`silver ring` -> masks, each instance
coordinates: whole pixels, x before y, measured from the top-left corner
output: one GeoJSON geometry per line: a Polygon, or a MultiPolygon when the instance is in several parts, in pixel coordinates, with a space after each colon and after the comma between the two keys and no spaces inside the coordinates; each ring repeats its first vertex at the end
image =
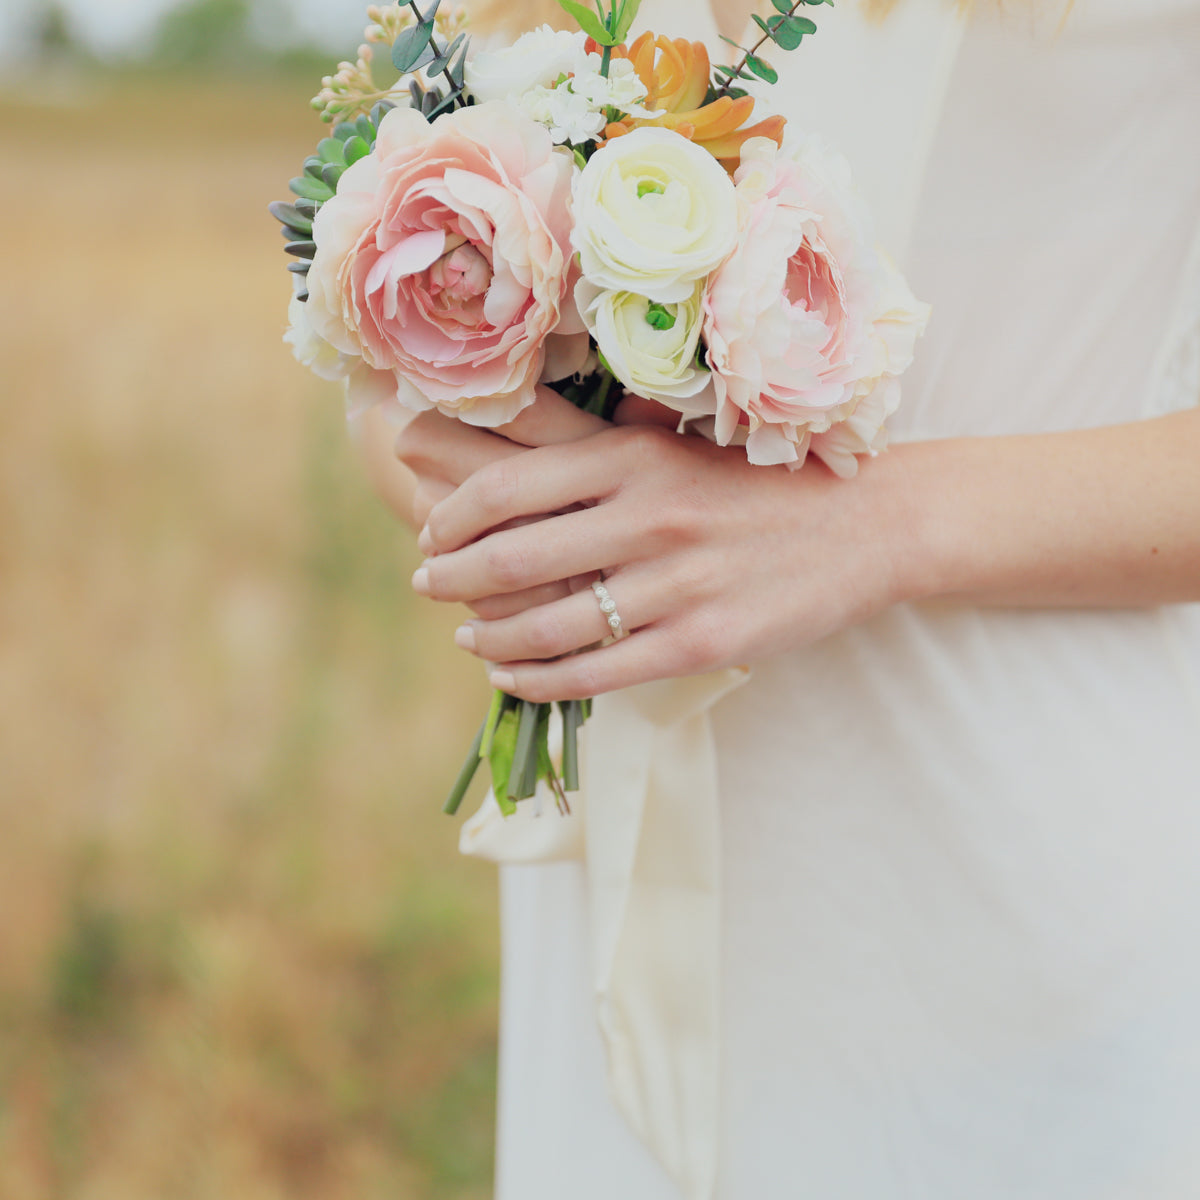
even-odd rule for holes
{"type": "Polygon", "coordinates": [[[590,585],[611,632],[605,644],[618,641],[628,636],[628,631],[624,627],[615,601],[603,582],[595,581],[590,585]]]}

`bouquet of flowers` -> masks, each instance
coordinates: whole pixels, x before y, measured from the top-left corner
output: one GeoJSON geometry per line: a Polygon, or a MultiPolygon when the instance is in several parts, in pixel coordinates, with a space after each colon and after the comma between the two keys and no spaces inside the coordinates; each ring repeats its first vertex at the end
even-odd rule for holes
{"type": "MultiPolygon", "coordinates": [[[[271,206],[283,227],[295,282],[287,340],[302,363],[324,378],[343,380],[351,410],[379,403],[440,412],[477,426],[500,427],[534,402],[538,382],[548,383],[576,404],[607,417],[625,390],[657,401],[680,413],[680,427],[741,448],[753,463],[800,468],[811,453],[842,477],[886,444],[885,420],[899,402],[899,383],[928,314],[874,242],[843,159],[791,129],[744,86],[777,78],[762,49],[795,50],[817,27],[801,10],[833,0],[774,0],[775,15],[755,18],[762,37],[730,66],[712,66],[705,45],[646,32],[626,45],[641,0],[558,0],[579,30],[528,32],[506,48],[471,52],[464,11],[433,0],[368,8],[371,23],[356,63],[343,63],[312,103],[334,127],[290,184],[295,200],[271,206]],[[385,85],[375,79],[376,49],[387,48],[395,78],[385,85]]],[[[586,700],[561,704],[564,744],[559,770],[547,749],[551,709],[497,692],[446,807],[455,812],[481,760],[489,761],[497,801],[509,813],[545,779],[562,805],[578,784],[577,732],[590,711],[586,700]]]]}

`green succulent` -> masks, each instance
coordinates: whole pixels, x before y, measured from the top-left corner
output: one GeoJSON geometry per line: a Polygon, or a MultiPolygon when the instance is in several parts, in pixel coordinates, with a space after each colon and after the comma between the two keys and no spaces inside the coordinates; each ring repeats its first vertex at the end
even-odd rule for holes
{"type": "MultiPolygon", "coordinates": [[[[313,224],[320,207],[335,195],[340,178],[351,165],[365,157],[374,149],[380,123],[393,104],[380,101],[371,112],[352,122],[339,123],[317,146],[316,153],[305,160],[303,173],[290,181],[289,187],[295,198],[292,202],[276,201],[269,206],[270,213],[280,223],[285,242],[285,252],[298,260],[288,266],[288,271],[305,276],[317,249],[313,236],[313,224]]],[[[300,299],[307,300],[307,292],[300,292],[300,299]]]]}

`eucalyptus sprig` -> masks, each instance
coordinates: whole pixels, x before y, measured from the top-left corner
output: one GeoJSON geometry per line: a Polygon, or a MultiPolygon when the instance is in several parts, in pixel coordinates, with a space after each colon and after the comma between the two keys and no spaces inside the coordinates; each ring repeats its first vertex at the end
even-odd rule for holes
{"type": "Polygon", "coordinates": [[[753,13],[753,19],[764,35],[748,50],[726,36],[721,39],[743,52],[741,60],[734,67],[720,66],[715,69],[725,82],[716,92],[714,98],[730,94],[735,81],[749,81],[753,75],[771,84],[777,83],[778,73],[758,53],[767,42],[771,42],[786,52],[798,48],[804,37],[817,31],[817,26],[811,19],[797,14],[804,7],[826,4],[833,5],[833,0],[771,0],[777,14],[767,18],[753,13]]]}
{"type": "Polygon", "coordinates": [[[442,0],[434,0],[428,11],[423,11],[416,0],[407,0],[417,22],[398,36],[392,47],[393,64],[402,77],[424,69],[428,78],[444,76],[449,90],[424,113],[429,120],[461,104],[466,101],[465,66],[469,43],[469,36],[462,31],[445,46],[439,45],[436,35],[436,17],[442,0]]]}

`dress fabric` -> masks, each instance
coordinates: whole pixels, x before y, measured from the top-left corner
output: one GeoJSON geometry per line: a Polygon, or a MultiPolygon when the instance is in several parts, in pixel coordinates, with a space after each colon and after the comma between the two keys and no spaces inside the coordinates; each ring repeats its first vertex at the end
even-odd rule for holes
{"type": "MultiPolygon", "coordinates": [[[[713,709],[721,824],[720,1091],[715,1200],[806,1197],[836,1200],[1182,1200],[1200,1197],[1200,605],[1121,611],[1012,611],[929,604],[898,607],[863,625],[753,668],[753,678],[713,709]]],[[[1062,27],[1045,0],[993,14],[982,0],[968,21],[934,0],[907,0],[879,27],[844,0],[811,9],[822,31],[786,58],[773,100],[797,127],[817,130],[849,157],[881,236],[934,314],[891,424],[894,440],[1044,432],[1135,421],[1200,402],[1200,4],[1195,0],[1078,0],[1062,27]]],[[[589,975],[588,892],[580,863],[504,867],[498,1200],[680,1200],[680,1191],[610,1103],[589,975]]],[[[646,0],[641,24],[669,34],[715,38],[711,20],[690,0],[646,0]]]]}

